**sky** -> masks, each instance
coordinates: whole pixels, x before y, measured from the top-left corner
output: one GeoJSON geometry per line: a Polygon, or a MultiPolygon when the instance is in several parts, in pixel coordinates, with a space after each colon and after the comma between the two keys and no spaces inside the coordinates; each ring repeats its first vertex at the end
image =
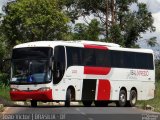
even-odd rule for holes
{"type": "MultiPolygon", "coordinates": [[[[139,0],[139,2],[143,2],[146,3],[149,11],[152,12],[152,15],[154,19],[154,24],[153,24],[156,28],[156,32],[153,33],[147,32],[143,34],[142,35],[143,38],[141,39],[148,39],[152,37],[157,37],[157,41],[160,45],[160,0],[139,0]]],[[[2,13],[2,5],[3,5],[9,0],[0,0],[0,13],[2,13]]],[[[78,22],[82,22],[83,20],[82,18],[77,21],[78,22]]],[[[143,45],[144,41],[143,43],[142,41],[142,46],[144,46],[146,45],[143,45]]]]}
{"type": "Polygon", "coordinates": [[[0,0],[0,13],[2,13],[2,7],[6,2],[8,0],[0,0]]]}

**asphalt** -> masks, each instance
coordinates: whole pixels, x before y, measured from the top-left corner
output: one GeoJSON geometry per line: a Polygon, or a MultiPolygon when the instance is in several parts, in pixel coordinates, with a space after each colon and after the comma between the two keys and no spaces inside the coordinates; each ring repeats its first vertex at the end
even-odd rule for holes
{"type": "Polygon", "coordinates": [[[73,106],[69,107],[57,106],[40,106],[36,107],[22,106],[16,107],[18,106],[14,106],[10,107],[6,107],[5,111],[1,114],[1,120],[160,120],[160,113],[153,112],[151,111],[147,111],[134,107],[93,107],[73,106]]]}

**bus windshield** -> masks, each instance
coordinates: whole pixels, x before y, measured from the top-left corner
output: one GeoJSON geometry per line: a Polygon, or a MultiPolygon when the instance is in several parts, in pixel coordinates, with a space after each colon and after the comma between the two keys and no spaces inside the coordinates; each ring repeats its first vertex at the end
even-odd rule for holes
{"type": "Polygon", "coordinates": [[[13,50],[12,57],[12,76],[11,83],[19,84],[23,84],[46,83],[51,81],[51,71],[49,68],[50,58],[52,55],[52,49],[50,48],[39,48],[35,47],[37,48],[18,48],[13,50]]]}

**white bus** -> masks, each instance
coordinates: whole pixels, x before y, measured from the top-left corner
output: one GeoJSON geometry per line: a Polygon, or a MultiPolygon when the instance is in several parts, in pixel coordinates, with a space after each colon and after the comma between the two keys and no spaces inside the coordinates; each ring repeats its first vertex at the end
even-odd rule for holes
{"type": "Polygon", "coordinates": [[[92,102],[94,102],[96,106],[106,106],[110,102],[116,102],[117,105],[122,107],[127,106],[135,106],[137,100],[148,100],[154,98],[155,84],[155,73],[154,58],[153,51],[148,49],[139,49],[123,48],[117,44],[101,42],[85,41],[45,41],[31,42],[18,45],[13,48],[12,56],[10,88],[11,88],[10,94],[12,101],[22,101],[31,100],[31,106],[36,107],[37,105],[37,101],[45,101],[43,102],[51,101],[55,102],[64,101],[66,106],[70,106],[70,101],[81,101],[86,106],[91,106],[92,102]]]}

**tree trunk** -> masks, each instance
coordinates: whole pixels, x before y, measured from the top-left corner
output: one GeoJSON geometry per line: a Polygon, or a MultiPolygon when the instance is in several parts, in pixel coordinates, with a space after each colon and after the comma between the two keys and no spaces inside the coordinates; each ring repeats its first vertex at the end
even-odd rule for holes
{"type": "Polygon", "coordinates": [[[113,0],[111,0],[111,10],[112,22],[111,20],[112,24],[113,25],[114,25],[116,20],[115,19],[115,1],[113,0]]]}
{"type": "Polygon", "coordinates": [[[108,15],[109,17],[108,10],[108,0],[106,0],[106,39],[108,39],[108,15]]]}

